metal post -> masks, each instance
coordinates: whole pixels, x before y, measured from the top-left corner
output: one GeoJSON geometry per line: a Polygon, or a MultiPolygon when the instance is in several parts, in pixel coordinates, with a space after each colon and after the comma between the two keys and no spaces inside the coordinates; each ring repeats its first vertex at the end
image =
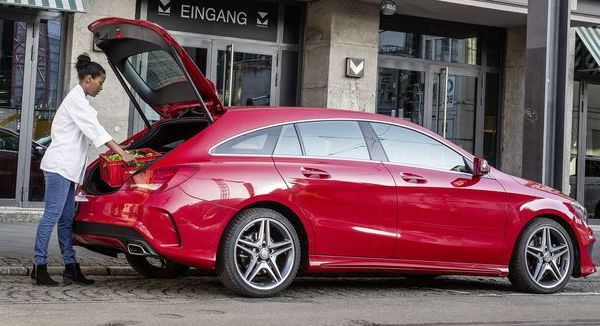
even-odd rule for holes
{"type": "Polygon", "coordinates": [[[448,91],[448,85],[449,71],[449,67],[445,67],[444,69],[443,67],[444,73],[444,89],[443,96],[444,102],[443,106],[444,110],[443,123],[443,137],[446,138],[447,128],[447,111],[448,91]]]}

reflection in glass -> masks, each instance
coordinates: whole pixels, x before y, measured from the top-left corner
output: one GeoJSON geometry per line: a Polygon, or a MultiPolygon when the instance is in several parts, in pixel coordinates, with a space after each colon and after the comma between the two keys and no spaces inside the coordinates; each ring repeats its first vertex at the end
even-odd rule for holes
{"type": "Polygon", "coordinates": [[[185,50],[190,56],[194,62],[198,67],[202,73],[202,74],[206,76],[207,58],[207,49],[205,48],[200,48],[184,47],[185,50]]]}
{"type": "Polygon", "coordinates": [[[304,146],[307,156],[348,158],[355,159],[370,159],[369,153],[362,133],[358,123],[353,121],[330,121],[326,122],[318,122],[302,123],[298,124],[298,130],[304,146]]]}
{"type": "Polygon", "coordinates": [[[51,123],[59,104],[59,79],[61,48],[61,21],[47,20],[42,20],[40,24],[39,35],[39,41],[37,57],[36,78],[36,87],[34,109],[34,119],[33,124],[31,160],[29,191],[29,201],[43,201],[44,197],[44,179],[43,174],[39,167],[43,155],[50,142],[50,135],[51,123]]]}
{"type": "Polygon", "coordinates": [[[371,123],[374,130],[380,140],[386,154],[390,162],[420,167],[425,167],[449,171],[466,172],[470,171],[465,165],[463,157],[447,146],[432,138],[415,131],[406,128],[380,123],[371,123]]]}
{"type": "Polygon", "coordinates": [[[230,81],[231,57],[230,51],[221,51],[218,51],[217,80],[217,90],[222,96],[224,103],[229,104],[229,96],[231,96],[231,106],[270,106],[272,60],[272,56],[268,55],[239,52],[234,52],[233,63],[233,79],[231,83],[233,89],[229,90],[230,81]]]}
{"type": "Polygon", "coordinates": [[[475,65],[478,64],[478,37],[454,38],[417,34],[404,32],[392,31],[380,31],[379,36],[379,54],[416,58],[438,61],[459,63],[475,65]]]}
{"type": "Polygon", "coordinates": [[[593,214],[597,219],[600,215],[600,85],[589,84],[587,93],[588,95],[587,108],[586,135],[585,182],[584,205],[589,213],[593,214]]]}
{"type": "Polygon", "coordinates": [[[570,154],[569,171],[569,182],[570,186],[569,195],[572,198],[577,199],[577,167],[578,145],[579,123],[580,101],[580,82],[575,80],[573,84],[573,98],[572,121],[570,154]]]}
{"type": "Polygon", "coordinates": [[[471,153],[474,153],[475,115],[476,110],[477,78],[475,77],[452,75],[448,75],[447,88],[444,82],[445,74],[436,74],[433,85],[432,130],[443,136],[445,124],[446,132],[445,137],[471,153]]]}
{"type": "Polygon", "coordinates": [[[380,68],[378,76],[378,92],[377,113],[386,115],[395,116],[402,118],[421,125],[423,124],[424,97],[425,81],[425,73],[423,72],[394,69],[384,68],[380,68]]]}
{"type": "Polygon", "coordinates": [[[21,127],[20,119],[22,106],[23,84],[24,79],[27,26],[26,22],[6,20],[0,20],[0,198],[15,198],[18,162],[19,144],[19,134],[21,127]]]}

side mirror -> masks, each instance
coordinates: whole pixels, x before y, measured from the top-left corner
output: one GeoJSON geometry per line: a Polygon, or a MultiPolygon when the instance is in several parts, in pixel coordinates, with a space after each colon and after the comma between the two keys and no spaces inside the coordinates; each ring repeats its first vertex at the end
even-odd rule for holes
{"type": "Polygon", "coordinates": [[[482,176],[490,172],[491,168],[487,161],[488,160],[486,160],[482,158],[476,157],[474,158],[473,169],[473,176],[482,176]]]}

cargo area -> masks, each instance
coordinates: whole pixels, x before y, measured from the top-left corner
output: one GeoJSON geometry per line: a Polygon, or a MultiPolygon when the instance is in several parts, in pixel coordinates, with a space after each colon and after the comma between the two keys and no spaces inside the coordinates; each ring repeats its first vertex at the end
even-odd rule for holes
{"type": "MultiPolygon", "coordinates": [[[[181,118],[162,122],[153,126],[152,130],[142,137],[128,146],[127,149],[151,148],[164,156],[180,144],[191,138],[206,128],[210,124],[205,118],[191,117],[189,118],[181,118]]],[[[90,195],[100,195],[114,192],[120,188],[114,188],[105,183],[100,177],[100,166],[97,160],[91,169],[87,171],[84,181],[83,187],[86,193],[90,195]]]]}

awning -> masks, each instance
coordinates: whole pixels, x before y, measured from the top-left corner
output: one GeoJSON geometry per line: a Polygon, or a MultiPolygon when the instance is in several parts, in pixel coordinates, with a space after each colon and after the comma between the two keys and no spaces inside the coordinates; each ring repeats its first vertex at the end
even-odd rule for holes
{"type": "Polygon", "coordinates": [[[50,10],[54,10],[72,12],[84,12],[83,0],[0,0],[0,5],[4,4],[8,5],[29,7],[34,8],[50,10]]]}
{"type": "Polygon", "coordinates": [[[579,38],[576,43],[575,56],[575,70],[581,72],[585,72],[594,74],[598,74],[598,69],[600,65],[600,28],[590,27],[574,27],[575,30],[579,38]]]}

